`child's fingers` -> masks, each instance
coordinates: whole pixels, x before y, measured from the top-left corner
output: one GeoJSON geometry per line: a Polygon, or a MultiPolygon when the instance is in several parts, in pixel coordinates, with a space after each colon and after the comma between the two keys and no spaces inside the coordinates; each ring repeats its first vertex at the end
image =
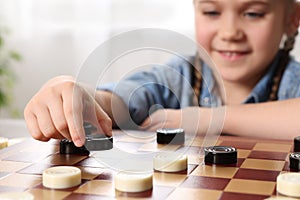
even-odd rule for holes
{"type": "Polygon", "coordinates": [[[44,141],[48,141],[49,139],[49,138],[44,136],[39,127],[37,119],[35,115],[31,112],[24,112],[24,118],[28,123],[27,122],[27,127],[33,138],[37,140],[44,141]]]}
{"type": "Polygon", "coordinates": [[[88,122],[92,124],[97,128],[97,132],[99,133],[103,133],[108,136],[111,136],[112,134],[112,121],[108,115],[107,114],[95,100],[95,99],[86,92],[84,90],[84,113],[83,111],[84,121],[87,122],[88,122]]]}
{"type": "Polygon", "coordinates": [[[159,122],[154,124],[152,123],[153,124],[148,124],[146,125],[142,124],[140,128],[141,130],[150,131],[154,131],[154,133],[157,129],[166,128],[164,123],[161,123],[159,122]]]}
{"type": "Polygon", "coordinates": [[[102,133],[108,136],[112,136],[112,121],[108,115],[97,102],[95,99],[95,91],[86,85],[81,85],[81,89],[83,100],[84,109],[83,112],[84,121],[90,123],[97,128],[97,133],[102,133]]]}
{"type": "Polygon", "coordinates": [[[65,138],[69,140],[71,140],[71,136],[69,132],[68,124],[64,114],[64,112],[62,98],[61,96],[57,97],[53,97],[49,103],[48,108],[49,106],[49,111],[54,125],[57,131],[58,132],[65,138]]]}
{"type": "Polygon", "coordinates": [[[83,118],[82,114],[83,110],[82,93],[79,91],[75,93],[74,92],[73,90],[67,90],[67,91],[63,93],[62,97],[63,105],[63,109],[66,121],[67,121],[68,127],[72,140],[76,146],[80,146],[84,145],[85,141],[85,134],[83,126],[83,118]]]}
{"type": "Polygon", "coordinates": [[[149,116],[151,117],[146,118],[146,120],[143,120],[145,121],[141,124],[140,129],[143,130],[154,130],[153,126],[154,127],[161,127],[161,121],[157,120],[154,116],[149,116]]]}
{"type": "Polygon", "coordinates": [[[147,117],[141,125],[140,125],[139,129],[143,130],[147,130],[150,126],[151,125],[151,121],[152,121],[150,117],[148,117],[148,119],[147,117]]]}
{"type": "Polygon", "coordinates": [[[38,127],[39,125],[40,130],[45,137],[50,138],[57,138],[57,132],[55,127],[52,121],[52,120],[48,107],[44,106],[40,106],[38,111],[35,113],[38,123],[38,127]]]}
{"type": "Polygon", "coordinates": [[[107,136],[112,136],[112,121],[104,110],[95,102],[95,106],[97,121],[100,125],[100,126],[104,132],[107,136]]]}

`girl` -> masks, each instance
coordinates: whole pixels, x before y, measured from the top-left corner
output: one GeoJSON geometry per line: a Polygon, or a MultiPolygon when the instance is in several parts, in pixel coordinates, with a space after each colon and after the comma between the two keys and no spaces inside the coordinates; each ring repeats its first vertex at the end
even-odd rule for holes
{"type": "Polygon", "coordinates": [[[88,111],[96,108],[94,124],[98,124],[107,135],[111,135],[112,126],[123,127],[124,124],[138,124],[140,129],[153,131],[159,128],[174,128],[179,126],[184,128],[195,127],[198,134],[205,134],[209,129],[212,113],[227,110],[221,132],[235,135],[283,139],[290,139],[300,133],[300,126],[298,121],[300,114],[300,64],[290,57],[289,53],[293,48],[300,18],[300,10],[297,2],[290,0],[194,0],[195,16],[196,40],[203,47],[214,62],[223,80],[225,92],[224,106],[211,109],[214,97],[208,92],[214,82],[209,66],[196,56],[187,61],[183,59],[177,59],[168,64],[179,76],[175,76],[163,67],[155,68],[150,72],[140,72],[119,83],[117,88],[113,85],[103,86],[96,92],[95,96],[90,95],[84,88],[77,85],[72,77],[57,77],[49,81],[31,100],[25,108],[24,115],[29,130],[34,138],[44,141],[54,138],[65,138],[72,139],[77,146],[82,146],[84,142],[84,131],[82,125],[88,111]],[[185,87],[185,79],[193,86],[193,91],[185,87]],[[280,48],[281,39],[286,37],[285,44],[280,48]],[[197,97],[198,105],[194,105],[194,93],[197,97]],[[195,63],[200,72],[188,63],[195,63]],[[76,98],[72,98],[76,87],[76,98]],[[201,119],[195,118],[200,113],[201,119]]]}

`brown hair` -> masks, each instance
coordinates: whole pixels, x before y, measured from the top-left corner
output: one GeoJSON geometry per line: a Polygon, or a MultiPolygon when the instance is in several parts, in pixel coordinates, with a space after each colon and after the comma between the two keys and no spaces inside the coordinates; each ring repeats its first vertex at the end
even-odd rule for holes
{"type": "MultiPolygon", "coordinates": [[[[290,58],[290,51],[293,50],[295,42],[296,36],[298,35],[298,31],[296,31],[296,32],[294,35],[290,36],[287,37],[284,43],[284,48],[283,46],[282,52],[279,63],[278,63],[276,71],[273,77],[271,91],[269,97],[269,101],[274,101],[278,99],[278,92],[283,74],[289,62],[290,58]]],[[[294,10],[296,5],[296,0],[289,0],[288,3],[289,3],[288,8],[288,12],[297,12],[294,10]]]]}
{"type": "Polygon", "coordinates": [[[284,48],[283,48],[279,63],[278,64],[275,74],[273,77],[272,82],[272,86],[271,91],[269,97],[269,101],[274,101],[278,99],[278,92],[281,80],[284,72],[289,62],[290,58],[290,51],[294,48],[295,40],[296,37],[298,33],[297,31],[296,34],[287,38],[284,44],[284,48]]]}

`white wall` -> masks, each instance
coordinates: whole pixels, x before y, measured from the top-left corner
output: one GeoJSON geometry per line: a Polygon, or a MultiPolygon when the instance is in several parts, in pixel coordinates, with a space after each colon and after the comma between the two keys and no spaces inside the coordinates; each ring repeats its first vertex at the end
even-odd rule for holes
{"type": "MultiPolygon", "coordinates": [[[[15,70],[18,78],[14,91],[15,97],[14,106],[22,112],[26,104],[29,100],[47,80],[55,76],[64,74],[71,75],[75,75],[91,52],[105,41],[115,34],[134,29],[149,27],[169,29],[183,34],[193,39],[193,15],[192,0],[42,0],[0,0],[0,23],[10,28],[11,32],[7,39],[7,43],[9,48],[17,50],[21,54],[23,58],[22,62],[12,64],[15,70]]],[[[117,72],[113,70],[107,80],[114,80],[121,74],[122,68],[118,68],[117,72]]],[[[300,42],[299,40],[293,53],[300,61],[300,42]]]]}
{"type": "MultiPolygon", "coordinates": [[[[14,63],[13,66],[16,72],[18,79],[14,90],[15,96],[14,106],[22,112],[26,104],[29,100],[47,80],[58,75],[75,75],[81,66],[93,50],[114,35],[128,30],[149,27],[170,29],[188,35],[193,35],[193,29],[192,0],[188,1],[184,0],[116,0],[6,0],[0,0],[0,23],[10,28],[11,32],[7,39],[8,48],[16,50],[22,55],[23,59],[20,63],[14,63]]],[[[112,76],[107,79],[116,79],[116,73],[112,72],[112,76]]]]}

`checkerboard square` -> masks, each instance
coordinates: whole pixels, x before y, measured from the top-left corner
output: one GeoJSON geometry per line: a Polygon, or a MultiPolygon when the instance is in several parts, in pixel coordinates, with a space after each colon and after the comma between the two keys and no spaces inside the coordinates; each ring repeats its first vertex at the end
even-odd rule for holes
{"type": "Polygon", "coordinates": [[[232,179],[226,187],[224,191],[227,192],[232,192],[249,194],[264,195],[272,195],[273,192],[275,187],[275,182],[267,181],[250,180],[240,179],[232,179]]]}
{"type": "Polygon", "coordinates": [[[262,195],[246,194],[236,193],[228,192],[224,192],[221,196],[219,200],[263,200],[269,197],[269,195],[262,195]]]}
{"type": "Polygon", "coordinates": [[[3,159],[4,160],[11,161],[28,162],[36,162],[43,159],[52,154],[52,153],[48,151],[49,152],[28,152],[24,151],[26,152],[19,152],[3,159]]]}
{"type": "Polygon", "coordinates": [[[66,200],[100,200],[98,199],[105,200],[110,200],[113,198],[111,197],[99,195],[89,194],[87,194],[73,193],[63,199],[66,200]]]}
{"type": "Polygon", "coordinates": [[[165,186],[176,187],[180,185],[186,178],[186,174],[182,174],[168,173],[154,172],[153,175],[153,181],[155,185],[165,186]]]}
{"type": "Polygon", "coordinates": [[[174,187],[169,187],[154,185],[152,189],[146,190],[148,191],[130,193],[126,192],[121,192],[116,190],[116,199],[122,199],[126,200],[130,199],[134,200],[132,199],[166,199],[174,189],[174,187]]]}
{"type": "Polygon", "coordinates": [[[55,190],[55,192],[52,191],[54,190],[44,189],[35,189],[37,188],[28,190],[28,192],[34,195],[35,199],[53,199],[63,199],[70,194],[72,193],[68,191],[66,191],[55,190]]]}
{"type": "Polygon", "coordinates": [[[15,187],[5,186],[1,186],[0,189],[0,193],[5,192],[23,192],[24,190],[24,188],[20,187],[15,187]]]}
{"type": "Polygon", "coordinates": [[[268,170],[281,171],[283,169],[285,162],[285,161],[268,160],[256,159],[251,159],[247,158],[243,163],[240,168],[256,169],[263,170],[268,170]]]}
{"type": "Polygon", "coordinates": [[[27,188],[32,188],[35,186],[36,186],[42,182],[42,177],[38,175],[20,174],[11,174],[7,176],[6,176],[1,179],[0,180],[0,186],[20,187],[27,188]]]}
{"type": "Polygon", "coordinates": [[[214,165],[199,165],[192,173],[191,175],[198,176],[202,176],[220,178],[227,178],[229,179],[233,177],[238,170],[238,168],[234,167],[221,167],[214,165]]]}
{"type": "Polygon", "coordinates": [[[286,160],[287,156],[288,158],[289,153],[285,152],[278,152],[262,151],[252,151],[248,157],[249,158],[261,159],[272,160],[286,160]]]}
{"type": "Polygon", "coordinates": [[[58,154],[60,153],[52,155],[41,161],[41,163],[44,163],[52,165],[74,165],[88,157],[86,156],[73,155],[63,154],[58,154]]]}
{"type": "Polygon", "coordinates": [[[279,144],[273,143],[258,143],[254,146],[253,150],[259,151],[263,151],[278,152],[290,152],[292,149],[292,145],[290,144],[283,144],[277,143],[279,144]]]}
{"type": "Polygon", "coordinates": [[[180,186],[180,187],[185,188],[199,188],[204,189],[219,190],[223,190],[226,186],[229,183],[230,179],[220,178],[209,177],[193,176],[191,175],[187,177],[187,178],[180,186]]]}
{"type": "Polygon", "coordinates": [[[259,180],[272,181],[276,182],[276,179],[280,172],[281,171],[272,171],[264,170],[246,169],[239,169],[237,173],[235,174],[234,178],[243,179],[259,180]]]}
{"type": "Polygon", "coordinates": [[[21,162],[11,161],[1,161],[0,170],[0,172],[15,172],[24,168],[32,164],[30,163],[21,162]]]}
{"type": "Polygon", "coordinates": [[[76,190],[75,189],[74,193],[89,194],[101,195],[108,196],[113,196],[115,195],[115,191],[113,183],[111,181],[99,180],[92,180],[82,185],[76,190]]]}
{"type": "Polygon", "coordinates": [[[47,169],[48,168],[53,167],[53,165],[50,165],[42,163],[34,163],[29,166],[22,169],[18,171],[18,173],[25,174],[31,174],[42,175],[43,171],[47,169]]]}
{"type": "Polygon", "coordinates": [[[220,198],[222,191],[214,190],[201,189],[185,188],[178,188],[166,199],[169,200],[173,200],[194,199],[198,199],[213,200],[217,200],[220,198]]]}
{"type": "Polygon", "coordinates": [[[238,153],[238,158],[246,158],[250,155],[251,151],[251,150],[238,149],[237,151],[238,153]]]}

